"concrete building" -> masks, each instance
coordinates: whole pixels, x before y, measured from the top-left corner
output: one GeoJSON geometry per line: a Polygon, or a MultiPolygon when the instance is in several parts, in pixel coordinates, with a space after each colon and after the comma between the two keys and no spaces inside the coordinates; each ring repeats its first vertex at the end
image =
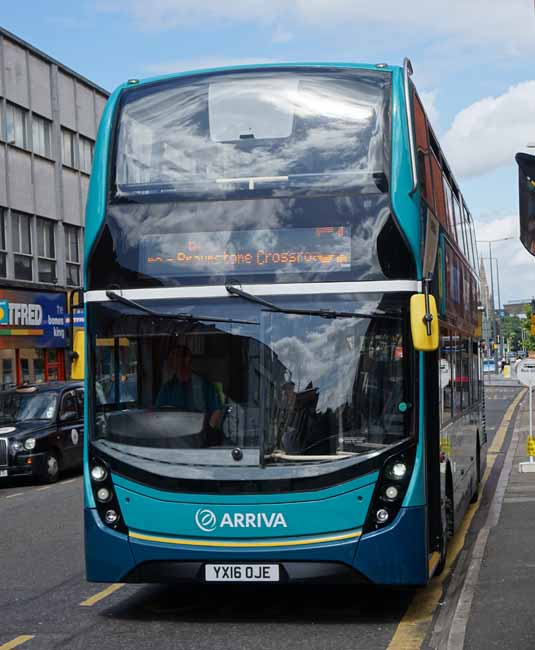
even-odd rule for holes
{"type": "Polygon", "coordinates": [[[526,309],[530,308],[532,304],[532,300],[516,300],[508,302],[504,306],[504,311],[505,315],[510,316],[515,316],[519,318],[523,319],[527,318],[526,309]]]}
{"type": "Polygon", "coordinates": [[[106,91],[0,27],[0,386],[65,377],[68,367],[65,349],[68,343],[67,312],[69,290],[81,285],[81,273],[84,212],[97,128],[108,95],[106,91]]]}

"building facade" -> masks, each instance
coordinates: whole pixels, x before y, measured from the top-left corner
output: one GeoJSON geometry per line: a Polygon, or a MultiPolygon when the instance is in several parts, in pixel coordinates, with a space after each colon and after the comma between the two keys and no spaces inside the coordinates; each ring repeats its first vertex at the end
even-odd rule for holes
{"type": "Polygon", "coordinates": [[[68,370],[68,293],[81,284],[84,213],[97,128],[108,95],[106,91],[0,27],[0,388],[22,383],[64,378],[68,370]]]}

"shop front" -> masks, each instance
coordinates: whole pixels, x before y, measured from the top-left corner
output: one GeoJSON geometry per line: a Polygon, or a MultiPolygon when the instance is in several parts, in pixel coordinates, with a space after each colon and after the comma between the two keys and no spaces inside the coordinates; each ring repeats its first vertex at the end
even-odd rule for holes
{"type": "Polygon", "coordinates": [[[40,292],[5,289],[0,289],[0,389],[5,389],[25,383],[41,383],[46,381],[65,380],[65,351],[67,343],[66,318],[66,294],[59,292],[40,292]]]}

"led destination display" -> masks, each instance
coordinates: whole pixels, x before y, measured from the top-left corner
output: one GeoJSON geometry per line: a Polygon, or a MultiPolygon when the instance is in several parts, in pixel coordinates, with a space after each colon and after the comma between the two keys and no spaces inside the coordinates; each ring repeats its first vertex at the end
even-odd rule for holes
{"type": "Polygon", "coordinates": [[[351,239],[350,228],[345,226],[328,226],[330,227],[265,230],[225,231],[197,233],[149,235],[142,238],[140,244],[140,268],[142,272],[152,276],[212,275],[225,273],[244,274],[258,273],[273,274],[322,272],[337,272],[348,270],[351,265],[351,239]]]}

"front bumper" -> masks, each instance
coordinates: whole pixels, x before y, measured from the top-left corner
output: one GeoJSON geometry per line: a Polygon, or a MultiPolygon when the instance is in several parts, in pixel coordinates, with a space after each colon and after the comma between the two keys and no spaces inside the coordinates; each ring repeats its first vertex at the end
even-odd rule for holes
{"type": "Polygon", "coordinates": [[[40,453],[18,453],[14,456],[10,456],[9,461],[10,465],[0,467],[0,479],[30,476],[36,476],[45,474],[47,466],[46,453],[42,452],[40,453]],[[5,471],[8,474],[4,475],[5,471]]]}
{"type": "Polygon", "coordinates": [[[86,508],[85,515],[87,580],[98,582],[113,582],[204,583],[204,567],[206,563],[277,563],[281,569],[281,582],[372,583],[386,585],[424,585],[427,581],[427,552],[425,540],[425,508],[404,508],[390,527],[363,536],[359,539],[320,544],[297,549],[285,547],[254,549],[222,549],[179,546],[139,540],[113,531],[103,525],[94,509],[86,508]]]}

